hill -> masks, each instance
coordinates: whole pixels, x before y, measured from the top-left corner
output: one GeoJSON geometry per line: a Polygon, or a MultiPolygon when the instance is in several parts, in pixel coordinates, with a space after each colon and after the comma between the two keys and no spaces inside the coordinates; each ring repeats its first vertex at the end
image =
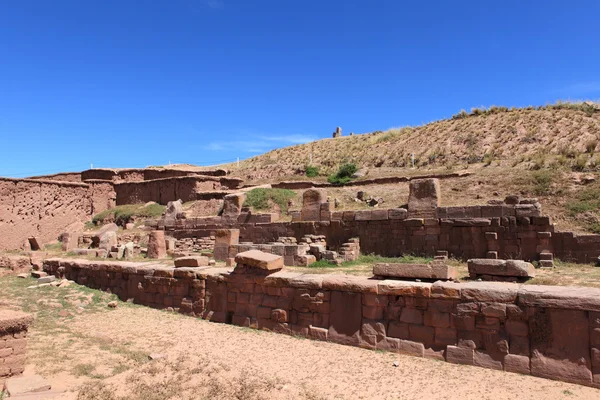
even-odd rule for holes
{"type": "Polygon", "coordinates": [[[462,112],[449,119],[434,122],[418,127],[407,127],[331,139],[325,139],[275,150],[242,162],[237,170],[235,165],[229,166],[237,176],[250,181],[258,181],[289,177],[303,173],[307,165],[317,166],[323,174],[329,174],[342,163],[351,162],[362,168],[375,168],[371,172],[379,175],[392,174],[412,167],[414,154],[414,167],[420,170],[444,169],[452,171],[478,165],[531,169],[556,168],[565,168],[578,171],[593,170],[600,166],[600,155],[595,155],[600,135],[600,109],[596,103],[561,103],[540,107],[517,108],[493,107],[486,109],[475,109],[470,113],[462,112]]]}

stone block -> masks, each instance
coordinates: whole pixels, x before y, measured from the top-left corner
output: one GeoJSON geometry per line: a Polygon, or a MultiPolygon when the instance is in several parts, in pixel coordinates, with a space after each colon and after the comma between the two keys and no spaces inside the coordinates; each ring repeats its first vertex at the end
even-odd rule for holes
{"type": "Polygon", "coordinates": [[[257,250],[248,250],[250,251],[243,252],[236,255],[235,260],[236,264],[242,264],[247,266],[261,269],[269,271],[277,271],[283,268],[283,257],[267,253],[257,250]]]}
{"type": "Polygon", "coordinates": [[[392,220],[393,219],[402,220],[407,218],[408,216],[408,210],[407,210],[403,208],[397,208],[393,209],[389,209],[388,212],[388,219],[392,220]]]}
{"type": "Polygon", "coordinates": [[[373,274],[377,276],[398,278],[425,279],[438,279],[447,280],[456,278],[456,269],[447,265],[442,262],[434,262],[426,264],[415,264],[393,263],[379,263],[374,265],[373,270],[373,274]]]}
{"type": "Polygon", "coordinates": [[[185,257],[181,257],[174,260],[174,264],[176,268],[183,267],[195,267],[208,266],[209,259],[205,256],[189,256],[185,257]]]}
{"type": "Polygon", "coordinates": [[[156,230],[150,232],[149,237],[147,251],[147,257],[152,258],[159,259],[167,257],[166,246],[164,231],[156,230]]]}
{"type": "Polygon", "coordinates": [[[471,277],[474,277],[487,275],[492,276],[513,277],[529,279],[530,278],[535,277],[535,267],[530,263],[519,260],[484,259],[470,259],[468,262],[468,267],[471,277]]]}
{"type": "Polygon", "coordinates": [[[441,196],[439,180],[434,178],[432,179],[416,179],[409,182],[408,214],[410,218],[437,218],[437,209],[440,205],[441,196]]]}
{"type": "Polygon", "coordinates": [[[38,375],[28,375],[30,376],[14,377],[6,380],[5,385],[6,391],[9,396],[13,397],[21,395],[26,395],[32,393],[39,393],[51,390],[51,384],[44,378],[38,375]]]}
{"type": "Polygon", "coordinates": [[[321,204],[326,203],[327,198],[326,191],[319,189],[309,189],[304,192],[303,197],[303,203],[302,207],[301,216],[302,221],[319,221],[321,217],[321,204]]]}
{"type": "Polygon", "coordinates": [[[451,345],[446,346],[446,362],[457,364],[472,365],[474,364],[474,350],[470,348],[459,347],[451,345]]]}

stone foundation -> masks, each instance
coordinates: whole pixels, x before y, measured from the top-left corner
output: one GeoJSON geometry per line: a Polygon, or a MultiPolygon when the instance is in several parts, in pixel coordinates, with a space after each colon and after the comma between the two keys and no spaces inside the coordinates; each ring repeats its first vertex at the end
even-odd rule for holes
{"type": "Polygon", "coordinates": [[[5,310],[0,310],[0,393],[4,385],[6,378],[20,374],[24,371],[26,356],[27,330],[33,319],[30,315],[20,312],[5,310]]]}
{"type": "Polygon", "coordinates": [[[311,275],[283,271],[270,273],[240,264],[234,270],[211,268],[169,268],[151,263],[103,262],[67,259],[49,259],[43,264],[46,272],[56,274],[60,266],[64,268],[65,277],[92,288],[111,291],[123,299],[161,309],[170,309],[210,320],[372,349],[377,349],[496,369],[600,387],[600,289],[575,287],[559,287],[480,282],[465,283],[437,282],[433,283],[387,280],[339,275],[311,275]]]}

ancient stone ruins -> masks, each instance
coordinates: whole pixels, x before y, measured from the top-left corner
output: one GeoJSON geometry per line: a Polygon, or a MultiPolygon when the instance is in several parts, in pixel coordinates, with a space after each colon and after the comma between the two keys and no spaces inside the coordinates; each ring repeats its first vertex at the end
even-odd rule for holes
{"type": "MultiPolygon", "coordinates": [[[[112,292],[122,300],[187,314],[208,320],[366,348],[383,350],[600,387],[600,289],[519,284],[535,276],[534,260],[542,269],[552,267],[554,258],[588,263],[600,256],[600,236],[557,232],[536,199],[509,197],[480,206],[443,207],[440,194],[440,182],[435,178],[411,179],[408,207],[341,212],[332,206],[323,187],[304,190],[302,211],[293,212],[291,221],[280,221],[276,213],[256,214],[245,208],[241,182],[219,174],[162,177],[139,171],[90,170],[81,174],[81,183],[48,180],[2,180],[2,204],[13,201],[37,205],[34,213],[2,216],[3,221],[11,220],[15,230],[4,247],[37,249],[52,236],[60,237],[64,251],[89,257],[39,258],[33,250],[29,258],[9,257],[2,262],[20,272],[32,267],[39,277],[67,279],[89,287],[112,292]],[[67,227],[114,204],[142,203],[152,200],[170,207],[162,218],[145,221],[147,249],[139,245],[141,240],[110,224],[91,234],[75,233],[67,227]],[[409,254],[433,257],[431,262],[410,264],[376,263],[371,277],[293,272],[285,267],[306,266],[320,260],[336,264],[357,259],[360,253],[393,256],[409,254]],[[224,192],[220,214],[202,218],[186,218],[177,200],[188,201],[206,192],[205,187],[224,192]],[[456,282],[456,269],[448,264],[448,256],[467,261],[471,281],[456,282]],[[34,232],[24,227],[34,219],[43,227],[34,232]],[[143,255],[154,261],[121,261],[143,255]],[[81,199],[67,204],[63,199],[70,196],[81,199]],[[173,265],[165,265],[163,259],[173,257],[173,265]],[[53,202],[62,204],[48,212],[53,202]]],[[[0,315],[0,377],[21,372],[25,337],[28,320],[24,315],[0,315]]]]}

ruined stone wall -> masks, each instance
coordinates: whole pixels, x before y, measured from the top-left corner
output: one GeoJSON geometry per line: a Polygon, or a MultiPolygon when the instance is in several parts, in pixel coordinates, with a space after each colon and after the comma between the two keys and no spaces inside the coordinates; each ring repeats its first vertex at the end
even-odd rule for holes
{"type": "Polygon", "coordinates": [[[266,214],[260,217],[252,215],[250,219],[241,215],[237,223],[216,218],[194,218],[170,224],[149,221],[148,225],[167,231],[169,235],[180,239],[192,236],[207,236],[219,228],[240,228],[240,240],[259,244],[273,242],[283,236],[292,236],[299,240],[306,234],[325,235],[329,246],[333,249],[337,249],[351,238],[356,237],[360,238],[362,253],[395,256],[406,254],[433,256],[437,250],[447,250],[451,256],[463,259],[488,257],[488,252],[496,252],[498,258],[509,259],[539,260],[540,253],[545,252],[553,253],[555,258],[567,261],[587,263],[595,261],[600,255],[600,235],[578,235],[568,232],[557,232],[549,217],[542,216],[534,205],[491,205],[467,207],[438,207],[438,218],[409,218],[405,209],[382,209],[359,211],[331,211],[325,220],[309,222],[271,222],[266,214]]]}
{"type": "Polygon", "coordinates": [[[66,231],[81,229],[85,221],[89,220],[94,213],[101,212],[110,205],[108,188],[92,185],[67,182],[0,178],[0,249],[15,249],[24,248],[28,236],[37,236],[39,243],[46,243],[57,239],[59,234],[66,231]]]}
{"type": "Polygon", "coordinates": [[[236,179],[208,177],[209,176],[191,176],[185,177],[169,178],[145,181],[115,183],[114,187],[117,205],[146,203],[152,201],[165,205],[170,201],[175,201],[180,199],[184,202],[197,200],[198,194],[202,192],[235,189],[241,185],[241,181],[236,179]]]}
{"type": "Polygon", "coordinates": [[[439,281],[434,283],[409,282],[337,275],[313,275],[285,272],[266,275],[264,271],[238,265],[233,272],[212,268],[172,268],[146,263],[112,263],[83,260],[45,260],[44,271],[77,281],[81,284],[117,294],[121,299],[162,309],[170,309],[210,320],[372,349],[377,349],[442,360],[449,362],[502,370],[600,387],[600,289],[475,282],[459,284],[439,281]]]}
{"type": "Polygon", "coordinates": [[[208,176],[221,177],[227,175],[227,171],[222,169],[199,171],[178,170],[165,168],[145,168],[141,169],[92,169],[81,172],[81,180],[85,181],[92,180],[125,181],[129,182],[161,179],[191,176],[208,176]]]}
{"type": "Polygon", "coordinates": [[[0,388],[3,388],[5,379],[11,376],[18,375],[24,371],[26,358],[27,330],[32,321],[32,317],[24,313],[7,310],[0,310],[0,388]]]}
{"type": "Polygon", "coordinates": [[[27,178],[27,179],[40,180],[48,180],[68,182],[82,182],[81,173],[77,172],[73,172],[71,173],[68,172],[64,173],[59,173],[51,175],[37,176],[27,178]]]}

